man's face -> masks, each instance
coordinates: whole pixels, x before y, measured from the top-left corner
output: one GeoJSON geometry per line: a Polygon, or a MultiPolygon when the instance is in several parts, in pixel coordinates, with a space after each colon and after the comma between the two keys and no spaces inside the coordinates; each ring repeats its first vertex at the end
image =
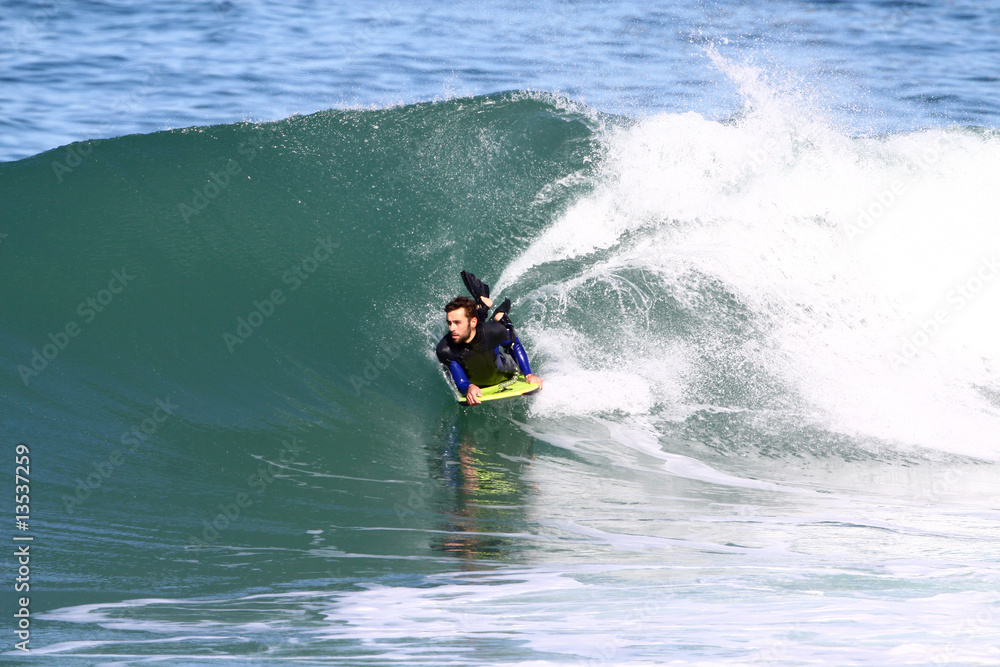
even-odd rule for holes
{"type": "Polygon", "coordinates": [[[446,313],[449,331],[453,341],[457,342],[466,343],[470,342],[474,336],[476,326],[478,321],[476,317],[468,318],[463,307],[446,313]]]}

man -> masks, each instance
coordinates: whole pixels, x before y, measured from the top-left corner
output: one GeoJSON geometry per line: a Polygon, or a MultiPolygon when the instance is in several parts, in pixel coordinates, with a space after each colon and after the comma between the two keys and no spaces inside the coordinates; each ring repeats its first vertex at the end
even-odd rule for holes
{"type": "Polygon", "coordinates": [[[486,295],[480,294],[479,299],[486,306],[477,306],[477,302],[467,297],[456,297],[444,307],[449,331],[437,345],[437,355],[442,364],[448,367],[459,390],[466,396],[467,404],[473,406],[481,403],[481,387],[490,386],[509,380],[520,369],[527,382],[538,384],[540,390],[544,381],[532,372],[525,352],[509,323],[506,308],[510,309],[507,302],[497,310],[493,319],[486,319],[483,315],[493,303],[486,295]],[[509,348],[514,359],[500,348],[509,348]]]}

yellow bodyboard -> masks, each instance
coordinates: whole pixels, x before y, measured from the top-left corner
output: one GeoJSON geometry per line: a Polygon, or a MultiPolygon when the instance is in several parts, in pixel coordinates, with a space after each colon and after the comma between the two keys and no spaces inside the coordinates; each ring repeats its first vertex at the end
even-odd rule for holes
{"type": "MultiPolygon", "coordinates": [[[[481,388],[482,394],[481,399],[483,402],[533,394],[537,392],[540,388],[538,384],[527,382],[523,375],[519,374],[509,380],[497,385],[481,388]]],[[[460,404],[467,405],[466,397],[455,390],[456,399],[460,404]]],[[[454,385],[449,378],[449,383],[454,389],[454,385]]]]}

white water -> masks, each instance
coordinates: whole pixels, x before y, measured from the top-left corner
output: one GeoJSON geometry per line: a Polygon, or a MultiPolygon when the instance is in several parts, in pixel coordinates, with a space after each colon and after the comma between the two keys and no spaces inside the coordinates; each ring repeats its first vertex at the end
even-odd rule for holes
{"type": "Polygon", "coordinates": [[[510,285],[533,270],[582,259],[582,267],[531,294],[547,324],[529,331],[546,356],[553,382],[536,403],[538,415],[616,411],[646,414],[658,410],[680,418],[712,400],[700,395],[697,381],[714,371],[699,360],[705,341],[664,333],[664,322],[649,322],[650,305],[668,296],[696,316],[710,306],[704,299],[707,284],[722,285],[755,319],[756,331],[726,352],[732,363],[747,362],[786,386],[784,404],[773,406],[821,429],[850,436],[867,447],[922,448],[992,460],[1000,459],[1000,212],[1000,136],[956,128],[880,137],[852,137],[841,132],[806,100],[774,92],[752,69],[719,62],[742,87],[746,108],[739,118],[723,124],[692,113],[654,115],[623,128],[608,130],[593,193],[574,204],[507,269],[498,284],[510,285]],[[591,342],[593,331],[552,317],[583,301],[623,348],[591,342]]]}

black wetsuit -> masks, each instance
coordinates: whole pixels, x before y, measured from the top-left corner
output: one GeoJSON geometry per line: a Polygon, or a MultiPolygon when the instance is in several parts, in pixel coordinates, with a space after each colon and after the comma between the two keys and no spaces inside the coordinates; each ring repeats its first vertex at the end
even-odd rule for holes
{"type": "Polygon", "coordinates": [[[513,376],[519,368],[524,375],[532,374],[526,355],[519,341],[505,325],[495,321],[488,321],[476,327],[476,333],[471,343],[460,343],[453,340],[450,333],[445,335],[437,346],[437,355],[442,364],[448,367],[457,386],[464,395],[467,391],[470,383],[483,388],[501,383],[513,376]],[[498,348],[511,346],[514,357],[513,359],[498,348]]]}

